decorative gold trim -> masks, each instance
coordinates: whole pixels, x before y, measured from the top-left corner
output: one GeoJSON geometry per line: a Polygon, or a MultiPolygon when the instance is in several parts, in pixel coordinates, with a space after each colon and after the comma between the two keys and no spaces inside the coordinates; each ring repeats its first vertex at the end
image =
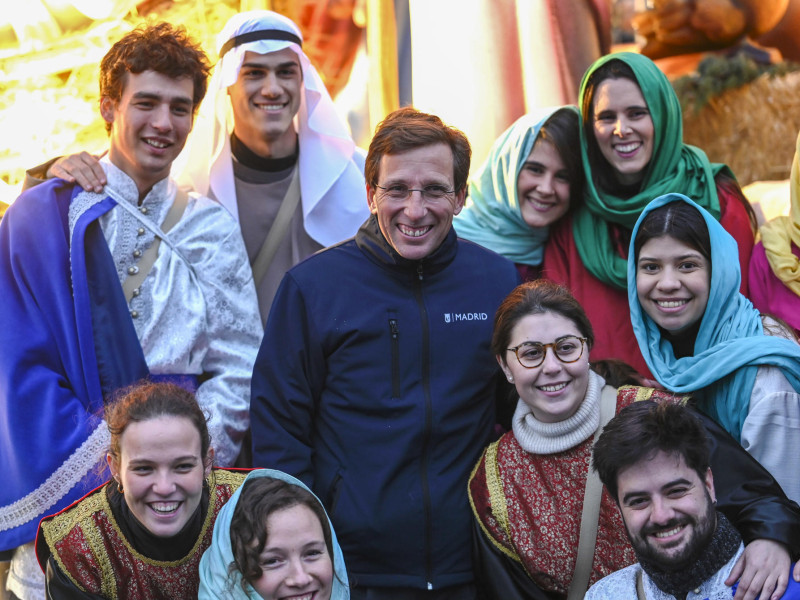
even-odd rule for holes
{"type": "MultiPolygon", "coordinates": [[[[205,480],[209,488],[209,504],[202,528],[195,543],[190,551],[183,557],[174,561],[158,561],[147,557],[134,548],[122,533],[117,522],[112,517],[110,521],[115,531],[131,554],[144,563],[151,566],[166,567],[177,567],[192,559],[202,543],[209,527],[217,512],[216,508],[217,504],[216,485],[230,485],[238,487],[247,475],[218,470],[220,471],[213,471],[205,480]]],[[[111,515],[110,506],[106,497],[103,503],[111,515]]]]}
{"type": "Polygon", "coordinates": [[[117,583],[110,558],[106,552],[102,534],[93,519],[94,515],[103,514],[119,539],[127,550],[138,560],[148,565],[160,567],[178,567],[194,557],[203,541],[217,512],[218,499],[216,489],[217,485],[230,486],[234,492],[242,483],[248,474],[223,470],[213,470],[206,480],[209,490],[209,505],[201,531],[193,547],[186,556],[175,561],[156,561],[145,556],[135,549],[123,534],[113,515],[107,493],[108,483],[93,494],[41,524],[43,534],[61,571],[82,591],[87,592],[71,574],[56,549],[56,545],[75,529],[79,528],[100,569],[102,595],[112,600],[117,598],[117,583]]]}
{"type": "Polygon", "coordinates": [[[691,398],[691,394],[678,394],[665,390],[657,390],[653,388],[647,387],[629,385],[625,385],[618,388],[620,393],[624,390],[630,389],[635,391],[635,395],[634,402],[637,402],[651,399],[656,392],[661,392],[673,396],[682,405],[686,405],[691,398]]]}
{"type": "MultiPolygon", "coordinates": [[[[106,511],[106,516],[113,521],[107,502],[105,501],[107,484],[93,494],[41,524],[43,534],[60,569],[77,588],[84,592],[89,593],[74,577],[63,561],[61,554],[56,549],[56,545],[77,527],[86,541],[93,555],[95,562],[100,566],[101,574],[101,588],[103,595],[113,600],[117,598],[115,587],[108,589],[108,574],[110,562],[104,550],[99,532],[92,519],[93,514],[106,511]]],[[[111,573],[111,582],[115,581],[111,573]]]]}
{"type": "MultiPolygon", "coordinates": [[[[511,544],[511,538],[508,526],[508,519],[505,499],[502,489],[502,483],[497,465],[497,451],[499,440],[488,446],[484,452],[484,466],[492,511],[506,535],[511,544]],[[490,483],[490,458],[491,458],[494,483],[490,483]],[[499,485],[499,491],[493,491],[492,487],[499,485]],[[502,516],[495,513],[495,507],[501,512],[502,516]]],[[[521,558],[513,551],[496,541],[481,519],[472,496],[469,492],[469,486],[476,474],[481,464],[479,459],[473,469],[468,482],[468,496],[474,517],[487,540],[499,551],[516,562],[522,564],[521,558]]]]}

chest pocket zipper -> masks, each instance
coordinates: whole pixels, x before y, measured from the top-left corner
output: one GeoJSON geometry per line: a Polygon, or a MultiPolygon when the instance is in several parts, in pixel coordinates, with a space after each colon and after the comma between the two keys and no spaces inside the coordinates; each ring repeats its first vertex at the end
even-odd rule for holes
{"type": "Polygon", "coordinates": [[[396,399],[400,398],[400,376],[399,371],[400,367],[399,346],[399,327],[397,319],[391,318],[389,324],[391,339],[391,360],[392,382],[392,399],[396,399]]]}

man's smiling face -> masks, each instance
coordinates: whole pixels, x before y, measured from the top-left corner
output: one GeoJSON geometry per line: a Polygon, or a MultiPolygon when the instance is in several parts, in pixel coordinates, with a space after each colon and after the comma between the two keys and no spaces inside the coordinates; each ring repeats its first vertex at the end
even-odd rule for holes
{"type": "Polygon", "coordinates": [[[150,70],[135,74],[128,72],[121,97],[117,102],[106,96],[100,100],[100,111],[106,122],[111,123],[109,155],[109,160],[133,179],[141,193],[147,192],[154,184],[168,176],[172,163],[184,146],[193,123],[193,106],[192,102],[194,87],[192,79],[188,77],[175,79],[154,71],[150,70]]]}
{"type": "Polygon", "coordinates": [[[451,149],[445,142],[415,148],[398,154],[384,154],[380,159],[379,182],[375,189],[368,186],[368,197],[371,212],[377,216],[380,229],[384,237],[400,255],[409,260],[421,260],[435,251],[446,238],[451,227],[453,219],[463,208],[466,190],[454,191],[454,177],[453,154],[451,149]],[[404,199],[393,199],[386,189],[397,187],[418,190],[433,187],[453,191],[437,199],[424,197],[419,191],[413,191],[404,199]]]}
{"type": "Polygon", "coordinates": [[[690,565],[696,556],[705,549],[710,542],[716,527],[716,518],[713,481],[710,469],[702,479],[697,472],[687,466],[683,456],[659,451],[654,455],[619,471],[617,478],[619,505],[629,538],[640,559],[645,559],[667,570],[678,570],[690,565]]]}
{"type": "Polygon", "coordinates": [[[280,157],[288,155],[294,151],[296,135],[293,126],[293,119],[300,107],[303,88],[302,69],[297,54],[289,48],[263,55],[246,51],[236,82],[228,88],[234,119],[234,133],[249,149],[264,157],[280,157]]]}

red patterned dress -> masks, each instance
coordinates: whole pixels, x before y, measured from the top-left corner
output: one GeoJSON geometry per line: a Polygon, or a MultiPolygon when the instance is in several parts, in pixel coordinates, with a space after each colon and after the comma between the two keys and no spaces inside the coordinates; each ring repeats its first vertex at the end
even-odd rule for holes
{"type": "Polygon", "coordinates": [[[112,511],[105,485],[53,516],[45,518],[40,525],[36,549],[42,565],[52,556],[60,570],[76,588],[91,597],[132,600],[179,599],[196,599],[199,586],[199,574],[198,567],[201,556],[211,543],[213,528],[218,512],[244,480],[247,473],[220,470],[213,470],[207,479],[209,494],[209,503],[199,536],[191,551],[182,558],[172,561],[159,561],[151,559],[137,550],[123,534],[112,511]]]}
{"type": "MultiPolygon", "coordinates": [[[[512,430],[488,447],[472,473],[468,488],[470,501],[480,538],[478,546],[489,547],[506,558],[505,565],[521,568],[533,584],[546,593],[543,597],[566,597],[575,567],[585,486],[591,458],[592,434],[573,447],[563,451],[549,454],[534,454],[523,449],[512,430]]],[[[636,561],[615,502],[604,488],[601,503],[596,544],[590,584],[636,561]]],[[[685,399],[651,389],[627,386],[619,389],[617,396],[617,412],[636,400],[668,398],[674,401],[685,399]]],[[[497,562],[485,570],[484,580],[501,579],[497,562]]],[[[491,597],[510,597],[511,593],[501,591],[495,586],[491,597]]],[[[536,590],[527,590],[518,597],[533,597],[538,598],[536,590]]],[[[526,585],[517,575],[516,591],[526,585]]],[[[598,385],[593,393],[591,384],[587,395],[599,395],[598,385]]]]}

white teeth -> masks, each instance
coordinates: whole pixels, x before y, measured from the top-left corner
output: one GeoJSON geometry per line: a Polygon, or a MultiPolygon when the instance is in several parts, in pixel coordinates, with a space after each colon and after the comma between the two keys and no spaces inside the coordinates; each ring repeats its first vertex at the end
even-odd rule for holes
{"type": "Polygon", "coordinates": [[[654,534],[654,537],[661,538],[669,537],[670,536],[674,535],[680,531],[681,531],[682,527],[683,526],[679,526],[667,531],[658,532],[654,534]]]}
{"type": "Polygon", "coordinates": [[[686,304],[689,301],[685,300],[675,300],[671,301],[656,301],[659,306],[665,308],[676,308],[686,304]]]}
{"type": "Polygon", "coordinates": [[[553,385],[537,386],[540,390],[547,392],[553,392],[558,391],[566,387],[567,383],[561,383],[553,385]]]}
{"type": "Polygon", "coordinates": [[[153,147],[161,149],[165,148],[169,145],[168,144],[154,140],[148,139],[143,140],[149,145],[153,146],[153,147]]]}
{"type": "Polygon", "coordinates": [[[632,151],[639,147],[640,143],[638,142],[634,142],[636,143],[620,144],[616,146],[616,150],[622,153],[627,153],[632,151]]]}
{"type": "Polygon", "coordinates": [[[150,505],[153,510],[159,513],[170,513],[176,511],[180,503],[178,502],[164,502],[162,503],[151,503],[150,505]]]}
{"type": "Polygon", "coordinates": [[[410,228],[400,225],[399,228],[401,232],[405,235],[413,237],[419,237],[427,233],[431,228],[431,226],[415,229],[410,228]]]}
{"type": "Polygon", "coordinates": [[[287,105],[283,104],[273,104],[269,105],[256,105],[261,109],[270,112],[276,112],[281,110],[287,105]]]}
{"type": "Polygon", "coordinates": [[[536,208],[541,210],[545,210],[551,208],[552,204],[547,203],[543,203],[539,201],[529,197],[528,201],[536,208]]]}

